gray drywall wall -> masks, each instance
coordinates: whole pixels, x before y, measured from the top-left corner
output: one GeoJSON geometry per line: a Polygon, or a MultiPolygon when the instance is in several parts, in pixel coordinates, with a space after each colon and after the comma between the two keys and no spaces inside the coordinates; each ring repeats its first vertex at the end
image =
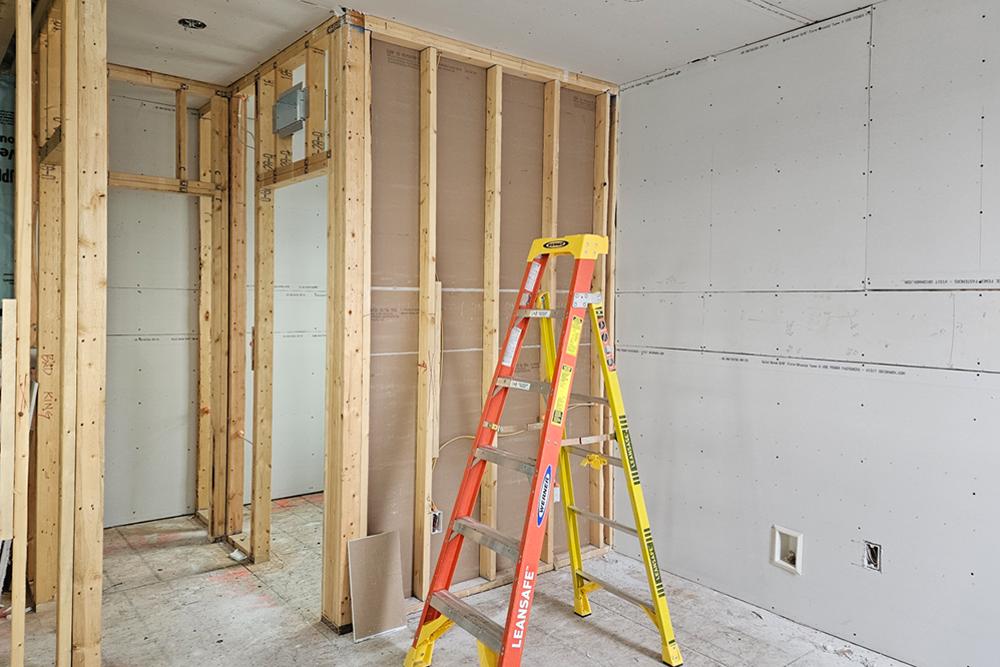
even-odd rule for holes
{"type": "MultiPolygon", "coordinates": [[[[997,473],[1000,468],[1000,336],[1000,201],[1000,132],[990,130],[1000,109],[1000,16],[991,1],[889,0],[864,10],[669,72],[622,91],[617,340],[625,399],[662,568],[912,664],[995,665],[992,621],[1000,616],[1000,536],[992,527],[1000,513],[997,473]],[[801,576],[770,565],[770,530],[776,524],[804,533],[801,576]],[[883,545],[882,572],[863,567],[864,540],[883,545]]],[[[615,489],[619,518],[631,512],[621,481],[615,489]]],[[[637,543],[619,532],[616,548],[635,555],[637,543]]],[[[752,636],[740,646],[752,652],[752,636]]]]}
{"type": "MultiPolygon", "coordinates": [[[[108,343],[105,496],[105,525],[113,526],[194,512],[197,410],[197,340],[198,222],[195,197],[112,188],[109,193],[108,232],[108,343]]],[[[153,175],[169,175],[173,169],[174,107],[140,98],[134,88],[114,86],[109,105],[109,157],[112,170],[153,175]]],[[[197,137],[197,119],[192,114],[189,129],[191,137],[197,137]]]]}

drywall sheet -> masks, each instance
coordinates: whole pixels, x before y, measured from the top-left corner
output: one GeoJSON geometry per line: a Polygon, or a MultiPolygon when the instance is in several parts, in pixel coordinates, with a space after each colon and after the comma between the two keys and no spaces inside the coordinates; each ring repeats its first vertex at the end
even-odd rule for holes
{"type": "Polygon", "coordinates": [[[402,588],[399,533],[394,531],[351,540],[348,544],[348,551],[353,635],[356,642],[394,630],[406,628],[406,618],[402,588]]]}
{"type": "MultiPolygon", "coordinates": [[[[997,573],[983,571],[1000,545],[988,526],[1000,508],[987,471],[996,468],[1000,363],[995,344],[1000,293],[990,289],[997,251],[990,206],[990,109],[997,91],[995,20],[985,2],[884,1],[868,12],[856,12],[670,73],[623,91],[617,321],[618,364],[662,567],[791,618],[914,664],[992,664],[989,620],[998,614],[997,573]],[[797,577],[768,564],[771,525],[804,532],[803,575],[797,577]],[[882,572],[863,568],[864,540],[883,545],[882,572]]],[[[630,511],[621,486],[615,499],[619,517],[630,511]]],[[[619,535],[618,547],[635,554],[633,541],[619,535]]]]}
{"type": "Polygon", "coordinates": [[[871,191],[868,260],[871,287],[938,289],[1000,285],[1000,137],[995,129],[1000,113],[1000,22],[995,1],[986,0],[962,0],[948,3],[916,2],[888,2],[876,6],[873,35],[871,106],[871,191]]]}
{"type": "Polygon", "coordinates": [[[372,41],[372,337],[368,517],[370,534],[398,530],[405,595],[412,595],[412,552],[416,414],[418,279],[419,125],[419,64],[417,52],[378,41],[372,41]]]}
{"type": "Polygon", "coordinates": [[[619,242],[635,252],[618,263],[618,287],[623,290],[668,290],[672,291],[798,289],[851,289],[864,285],[866,195],[869,14],[862,12],[829,22],[825,27],[792,34],[692,64],[656,81],[625,90],[621,107],[620,220],[619,242]]]}
{"type": "MultiPolygon", "coordinates": [[[[178,195],[114,189],[109,194],[108,237],[108,361],[105,489],[106,497],[105,525],[111,526],[194,512],[197,410],[197,315],[198,237],[196,198],[178,195]]],[[[174,108],[135,97],[143,91],[129,89],[130,95],[111,96],[109,156],[113,170],[158,175],[171,173],[174,163],[174,108]]],[[[197,119],[190,115],[189,136],[197,137],[197,119]]]]}
{"type": "Polygon", "coordinates": [[[193,197],[113,189],[109,197],[108,381],[107,386],[106,499],[105,524],[111,526],[183,514],[194,511],[197,356],[197,212],[193,197]]]}
{"type": "Polygon", "coordinates": [[[691,293],[619,293],[617,302],[620,312],[641,313],[642,317],[630,318],[617,337],[621,344],[640,347],[754,354],[981,371],[1000,372],[1000,349],[992,342],[999,326],[1000,294],[989,291],[920,291],[874,292],[691,293]]]}
{"type": "MultiPolygon", "coordinates": [[[[1000,499],[992,473],[1000,464],[997,434],[1000,430],[1000,377],[996,374],[899,368],[851,363],[812,363],[783,359],[619,347],[618,357],[633,440],[648,502],[661,567],[801,622],[915,664],[990,665],[995,657],[989,626],[1000,613],[1000,571],[994,567],[1000,536],[988,527],[1000,511],[1000,499]],[[804,533],[803,576],[794,576],[769,564],[769,536],[772,523],[804,533]],[[863,568],[865,540],[882,545],[882,572],[863,568]],[[656,396],[655,400],[633,400],[643,395],[656,396]]],[[[635,556],[637,545],[630,536],[618,535],[616,547],[635,556]]],[[[616,487],[619,516],[626,516],[628,501],[623,486],[616,487]]]]}

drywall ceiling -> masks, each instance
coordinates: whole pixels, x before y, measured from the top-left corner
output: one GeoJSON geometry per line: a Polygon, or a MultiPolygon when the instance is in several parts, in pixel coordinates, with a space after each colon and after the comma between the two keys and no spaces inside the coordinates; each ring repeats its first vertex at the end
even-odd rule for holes
{"type": "MultiPolygon", "coordinates": [[[[492,0],[356,0],[353,8],[503,51],[620,83],[755,41],[869,4],[866,0],[550,0],[506,0],[500,4],[492,0]]],[[[227,85],[340,9],[341,0],[109,0],[109,55],[110,61],[227,85]],[[186,30],[176,23],[180,17],[198,18],[208,24],[206,30],[186,30]]]]}

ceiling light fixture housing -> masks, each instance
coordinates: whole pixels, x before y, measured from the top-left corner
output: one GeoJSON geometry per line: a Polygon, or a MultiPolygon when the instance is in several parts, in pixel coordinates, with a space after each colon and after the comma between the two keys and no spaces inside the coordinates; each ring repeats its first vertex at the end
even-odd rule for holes
{"type": "Polygon", "coordinates": [[[192,18],[182,18],[178,20],[178,24],[187,29],[198,30],[202,30],[206,28],[207,24],[200,20],[192,18]]]}

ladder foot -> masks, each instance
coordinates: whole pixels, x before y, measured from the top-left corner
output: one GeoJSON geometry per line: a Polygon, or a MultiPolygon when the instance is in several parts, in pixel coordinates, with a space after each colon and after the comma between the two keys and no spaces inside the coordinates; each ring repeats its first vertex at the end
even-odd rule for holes
{"type": "Polygon", "coordinates": [[[578,617],[583,618],[587,618],[592,614],[590,613],[583,613],[575,612],[578,617]]]}
{"type": "Polygon", "coordinates": [[[683,659],[681,655],[680,650],[675,640],[670,640],[667,644],[663,646],[662,653],[662,662],[671,667],[680,667],[683,663],[683,659]]]}
{"type": "Polygon", "coordinates": [[[581,618],[585,618],[591,615],[592,611],[589,601],[585,594],[579,592],[574,601],[574,613],[581,618]]]}
{"type": "Polygon", "coordinates": [[[415,643],[409,650],[404,661],[404,667],[429,667],[432,663],[434,644],[453,624],[451,620],[442,615],[424,624],[415,643]]]}

